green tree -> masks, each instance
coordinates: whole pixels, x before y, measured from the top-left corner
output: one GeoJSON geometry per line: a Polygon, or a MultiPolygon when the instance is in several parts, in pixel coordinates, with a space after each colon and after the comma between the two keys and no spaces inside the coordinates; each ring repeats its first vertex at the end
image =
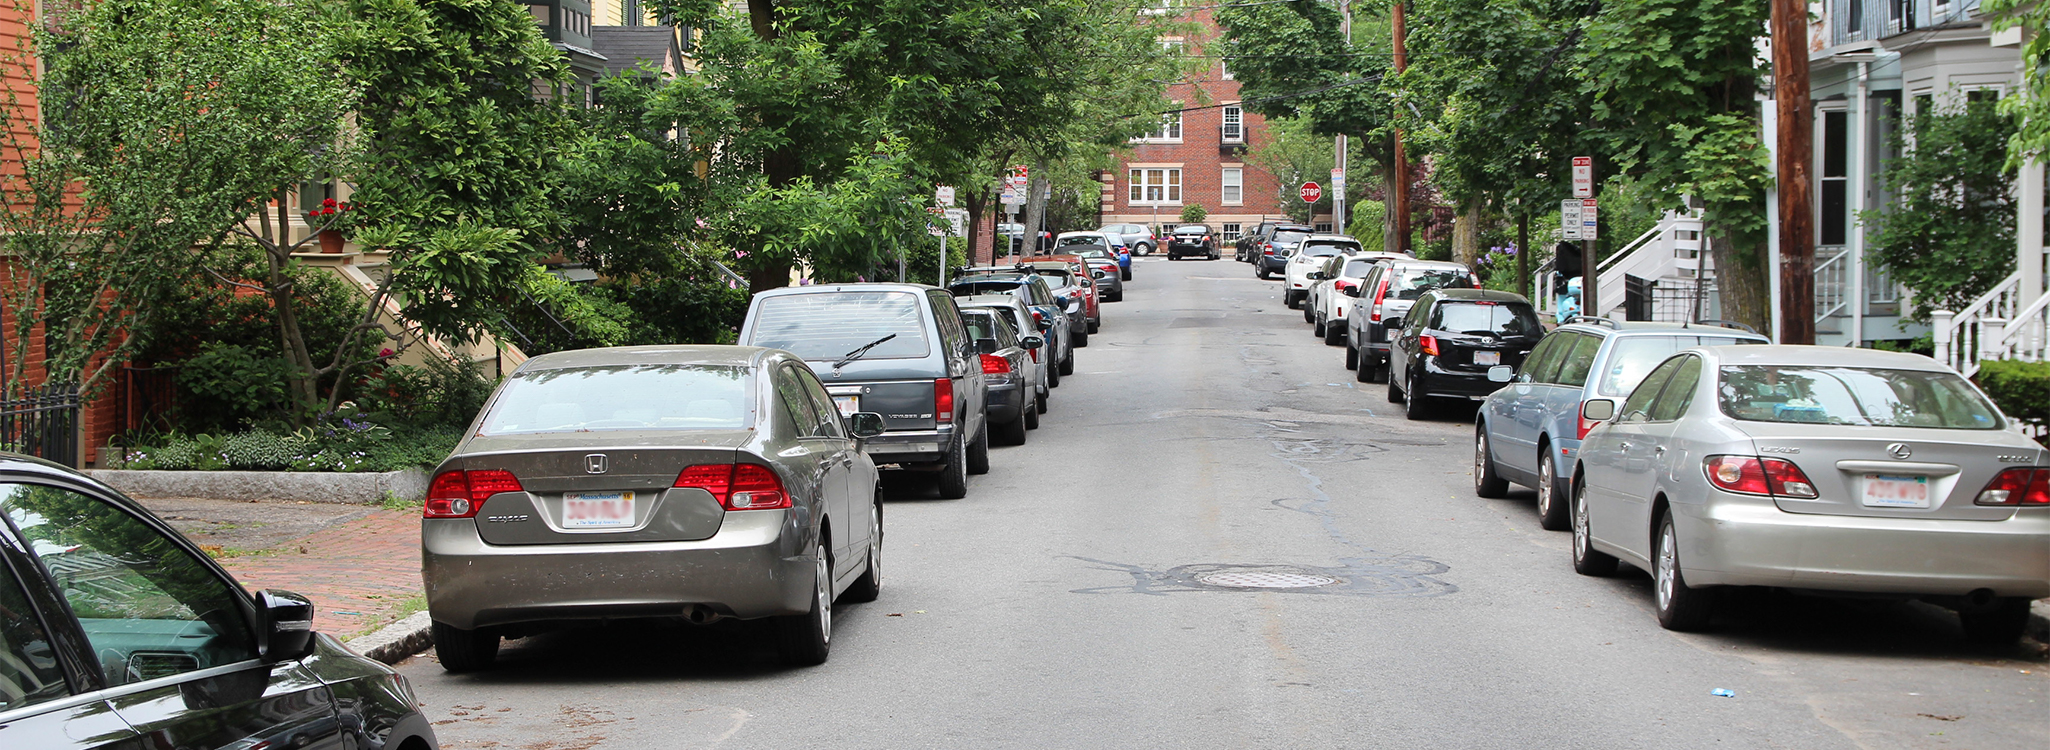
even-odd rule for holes
{"type": "MultiPolygon", "coordinates": [[[[1280,204],[1291,219],[1307,224],[1318,208],[1329,209],[1330,196],[1323,196],[1316,204],[1300,201],[1299,190],[1303,182],[1322,179],[1329,174],[1335,162],[1333,138],[1312,134],[1310,119],[1303,117],[1270,118],[1264,138],[1257,139],[1245,157],[1248,164],[1276,178],[1274,199],[1280,204]]],[[[1369,236],[1383,234],[1383,226],[1376,224],[1369,236]]],[[[1354,221],[1355,231],[1368,228],[1354,221]]],[[[1377,219],[1386,219],[1384,214],[1376,214],[1377,219]]],[[[1355,202],[1354,216],[1359,216],[1355,202]]]]}
{"type": "Polygon", "coordinates": [[[1894,205],[1862,211],[1859,219],[1868,225],[1868,252],[1891,276],[1914,292],[1911,316],[1925,322],[1933,309],[1960,309],[2013,272],[2017,201],[2012,189],[2015,173],[2008,161],[2008,145],[2018,132],[2014,117],[2000,112],[1993,101],[1951,101],[1931,112],[1918,112],[1894,138],[1898,158],[1886,162],[1878,177],[1883,190],[1896,196],[1894,205]]]}

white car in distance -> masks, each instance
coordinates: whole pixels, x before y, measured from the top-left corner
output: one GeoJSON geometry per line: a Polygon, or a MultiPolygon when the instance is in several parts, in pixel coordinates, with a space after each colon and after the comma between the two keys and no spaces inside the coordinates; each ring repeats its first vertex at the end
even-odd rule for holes
{"type": "Polygon", "coordinates": [[[1357,240],[1345,235],[1314,234],[1307,237],[1287,260],[1283,272],[1285,282],[1284,291],[1284,305],[1293,310],[1306,299],[1311,282],[1307,277],[1311,272],[1321,269],[1326,259],[1339,255],[1356,255],[1364,250],[1357,240]]]}

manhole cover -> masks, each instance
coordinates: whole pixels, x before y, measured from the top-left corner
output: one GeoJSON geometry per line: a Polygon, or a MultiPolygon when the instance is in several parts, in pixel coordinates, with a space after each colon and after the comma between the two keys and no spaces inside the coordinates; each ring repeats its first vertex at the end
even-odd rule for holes
{"type": "Polygon", "coordinates": [[[1301,588],[1321,586],[1337,583],[1338,579],[1328,576],[1298,573],[1254,572],[1216,572],[1198,576],[1197,581],[1208,585],[1249,588],[1301,588]]]}

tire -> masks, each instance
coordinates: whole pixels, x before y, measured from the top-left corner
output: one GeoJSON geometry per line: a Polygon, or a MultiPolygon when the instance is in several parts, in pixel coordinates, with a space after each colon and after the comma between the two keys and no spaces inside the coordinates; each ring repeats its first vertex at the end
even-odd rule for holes
{"type": "Polygon", "coordinates": [[[1348,342],[1345,348],[1345,365],[1346,369],[1356,371],[1360,369],[1360,352],[1348,342]]]}
{"type": "Polygon", "coordinates": [[[1537,510],[1541,528],[1551,531],[1567,531],[1572,529],[1567,500],[1557,487],[1556,470],[1556,458],[1548,442],[1541,441],[1539,449],[1539,475],[1537,491],[1537,510]]]}
{"type": "Polygon", "coordinates": [[[1121,289],[1107,299],[1108,302],[1121,302],[1123,299],[1123,291],[1121,289]]]}
{"type": "Polygon", "coordinates": [[[1411,421],[1418,421],[1426,419],[1429,415],[1431,404],[1430,399],[1421,389],[1420,377],[1412,377],[1410,381],[1410,388],[1406,389],[1404,395],[1404,418],[1411,421]]]}
{"type": "Polygon", "coordinates": [[[1993,646],[2014,644],[2026,631],[2030,614],[2030,599],[2018,597],[2003,597],[1986,609],[1959,611],[1960,622],[1968,641],[1976,644],[1993,646]]]}
{"type": "Polygon", "coordinates": [[[1150,255],[1153,251],[1153,245],[1146,243],[1141,243],[1135,246],[1135,252],[1141,256],[1150,255]]]}
{"type": "Polygon", "coordinates": [[[815,553],[817,561],[811,608],[806,614],[777,617],[774,622],[777,633],[777,648],[782,661],[791,666],[815,666],[825,663],[829,657],[832,617],[832,565],[826,549],[828,541],[822,537],[815,553]]]}
{"type": "Polygon", "coordinates": [[[1360,372],[1365,373],[1360,376],[1360,382],[1382,382],[1389,378],[1385,363],[1380,358],[1362,350],[1360,372]]]}
{"type": "Polygon", "coordinates": [[[1024,408],[1024,415],[1021,419],[1029,431],[1039,429],[1041,409],[1044,402],[1044,397],[1035,397],[1034,403],[1024,408]]]}
{"type": "Polygon", "coordinates": [[[1132,278],[1132,271],[1128,268],[1121,269],[1120,274],[1121,281],[1130,281],[1132,278]]]}
{"type": "Polygon", "coordinates": [[[1042,394],[1037,397],[1034,412],[1036,414],[1044,414],[1048,412],[1050,399],[1048,394],[1042,394]]]}
{"type": "Polygon", "coordinates": [[[967,446],[965,454],[966,462],[966,470],[968,474],[981,475],[987,474],[990,469],[989,453],[990,441],[989,428],[986,422],[984,427],[979,431],[975,439],[967,446]]]}
{"type": "Polygon", "coordinates": [[[1655,602],[1659,624],[1666,629],[1685,632],[1696,631],[1706,628],[1712,616],[1717,593],[1716,589],[1698,589],[1686,585],[1682,565],[1678,555],[1676,534],[1671,512],[1661,514],[1656,546],[1653,555],[1655,602]]]}
{"type": "MultiPolygon", "coordinates": [[[[1086,326],[1083,332],[1075,334],[1073,338],[1073,348],[1088,348],[1089,333],[1093,332],[1094,326],[1086,326]]],[[[1070,360],[1070,363],[1064,363],[1063,374],[1071,374],[1071,369],[1072,365],[1070,360]]]]}
{"type": "Polygon", "coordinates": [[[1100,330],[1101,324],[1101,320],[1090,321],[1087,326],[1087,330],[1089,334],[1095,334],[1100,330]]]}
{"type": "MultiPolygon", "coordinates": [[[[1008,423],[999,426],[994,437],[994,441],[1002,445],[1013,446],[1023,445],[1027,443],[1029,426],[1025,416],[1021,415],[1020,417],[1012,420],[1008,423]]],[[[1033,412],[1032,408],[1028,406],[1021,410],[1028,413],[1033,412]]]]}
{"type": "Polygon", "coordinates": [[[1294,290],[1284,290],[1284,305],[1289,309],[1298,309],[1298,299],[1294,290]]]}
{"type": "Polygon", "coordinates": [[[958,499],[965,498],[968,492],[965,447],[966,439],[954,441],[949,457],[938,474],[937,487],[940,496],[945,499],[958,499]]]}
{"type": "Polygon", "coordinates": [[[1475,494],[1481,498],[1498,499],[1507,496],[1508,483],[1498,475],[1491,453],[1490,441],[1488,437],[1486,424],[1483,420],[1477,425],[1473,474],[1475,494]]]}
{"type": "Polygon", "coordinates": [[[864,573],[841,596],[842,600],[855,603],[873,602],[879,597],[882,580],[881,556],[883,540],[881,498],[879,493],[872,503],[872,526],[874,533],[867,556],[864,573]]]}
{"type": "Polygon", "coordinates": [[[494,664],[501,640],[497,633],[486,630],[465,630],[436,621],[431,624],[431,635],[439,661],[444,670],[451,673],[464,673],[488,669],[494,664]]]}
{"type": "Polygon", "coordinates": [[[1374,368],[1371,357],[1366,353],[1355,350],[1356,354],[1355,381],[1362,383],[1373,383],[1374,368]]]}
{"type": "Polygon", "coordinates": [[[1072,350],[1068,357],[1061,362],[1057,369],[1057,375],[1052,381],[1052,385],[1057,387],[1062,376],[1073,375],[1075,366],[1072,350]]]}
{"type": "Polygon", "coordinates": [[[1312,320],[1313,328],[1313,336],[1320,338],[1327,338],[1327,326],[1325,322],[1320,316],[1312,320]]]}
{"type": "Polygon", "coordinates": [[[1618,565],[1617,558],[1592,548],[1584,496],[1584,482],[1578,476],[1573,483],[1569,500],[1572,526],[1572,558],[1574,571],[1581,575],[1593,577],[1606,577],[1614,574],[1618,565]]]}
{"type": "Polygon", "coordinates": [[[1308,302],[1306,292],[1304,297],[1299,299],[1298,305],[1302,311],[1305,323],[1316,324],[1317,322],[1314,312],[1314,307],[1308,302]]]}
{"type": "Polygon", "coordinates": [[[1404,395],[1393,379],[1391,372],[1387,380],[1387,389],[1386,398],[1389,403],[1404,403],[1404,395]]]}
{"type": "Polygon", "coordinates": [[[1346,338],[1345,331],[1331,324],[1327,321],[1324,326],[1324,343],[1328,346],[1338,346],[1346,343],[1346,338]]]}
{"type": "Polygon", "coordinates": [[[1270,280],[1271,274],[1266,268],[1263,261],[1257,259],[1253,261],[1256,266],[1256,277],[1262,280],[1270,280]]]}

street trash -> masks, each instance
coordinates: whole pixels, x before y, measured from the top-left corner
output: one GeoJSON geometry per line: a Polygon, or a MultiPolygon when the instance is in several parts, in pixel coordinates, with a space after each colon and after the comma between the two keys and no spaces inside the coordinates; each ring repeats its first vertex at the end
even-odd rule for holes
{"type": "Polygon", "coordinates": [[[1718,697],[1732,698],[1736,696],[1735,691],[1727,689],[1718,688],[1711,690],[1710,695],[1718,697]]]}

